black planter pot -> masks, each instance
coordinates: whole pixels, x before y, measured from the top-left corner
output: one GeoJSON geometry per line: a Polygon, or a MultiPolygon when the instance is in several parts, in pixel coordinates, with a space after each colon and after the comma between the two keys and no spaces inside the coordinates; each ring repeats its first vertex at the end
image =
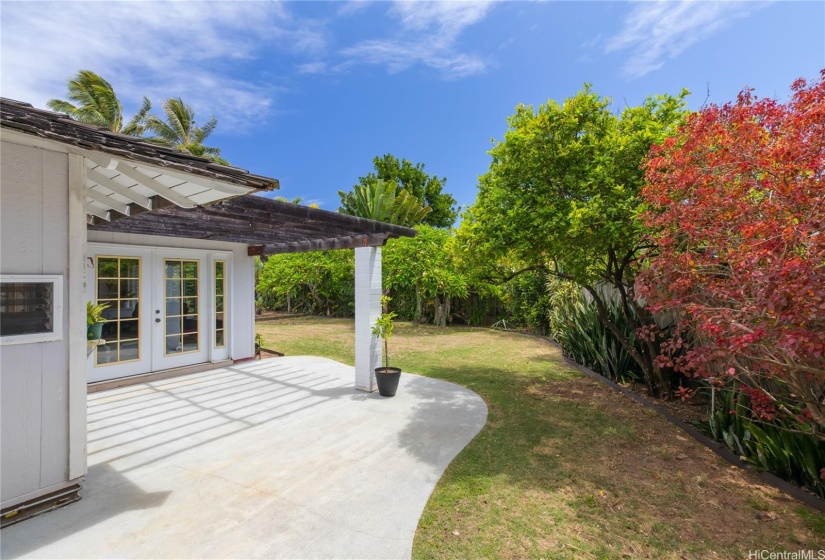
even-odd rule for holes
{"type": "Polygon", "coordinates": [[[400,379],[401,369],[393,367],[379,367],[374,370],[380,396],[391,397],[395,396],[400,379]]]}

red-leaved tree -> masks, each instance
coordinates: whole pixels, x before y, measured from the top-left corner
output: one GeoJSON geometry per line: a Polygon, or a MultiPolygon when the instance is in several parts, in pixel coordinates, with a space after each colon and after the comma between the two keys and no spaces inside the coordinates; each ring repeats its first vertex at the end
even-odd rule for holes
{"type": "MultiPolygon", "coordinates": [[[[753,416],[764,421],[803,421],[825,440],[825,69],[816,83],[797,80],[792,87],[793,95],[787,103],[755,97],[750,89],[741,92],[735,103],[707,107],[689,117],[678,133],[653,149],[646,166],[648,185],[642,192],[648,206],[644,218],[658,249],[640,278],[639,292],[653,311],[669,311],[677,319],[674,335],[663,343],[659,364],[690,375],[738,385],[749,395],[753,416]]],[[[652,329],[640,336],[655,336],[652,329]]]]}

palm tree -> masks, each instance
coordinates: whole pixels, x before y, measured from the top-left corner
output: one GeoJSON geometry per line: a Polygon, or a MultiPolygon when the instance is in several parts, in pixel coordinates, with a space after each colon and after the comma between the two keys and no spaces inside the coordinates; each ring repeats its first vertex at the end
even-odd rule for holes
{"type": "Polygon", "coordinates": [[[52,99],[47,102],[47,106],[52,110],[66,114],[78,121],[103,127],[115,132],[130,135],[140,135],[144,131],[142,124],[151,108],[150,100],[144,96],[142,106],[132,119],[123,127],[122,106],[110,83],[97,74],[89,70],[80,70],[75,78],[71,79],[67,82],[68,100],[52,99]]]}
{"type": "Polygon", "coordinates": [[[146,120],[145,129],[155,135],[146,140],[155,143],[176,148],[181,151],[205,158],[219,164],[230,165],[227,161],[220,156],[220,149],[204,146],[203,142],[214,130],[217,125],[217,120],[213,115],[203,127],[196,126],[194,110],[180,98],[170,98],[163,102],[162,106],[166,115],[165,121],[154,115],[149,116],[146,120]]]}

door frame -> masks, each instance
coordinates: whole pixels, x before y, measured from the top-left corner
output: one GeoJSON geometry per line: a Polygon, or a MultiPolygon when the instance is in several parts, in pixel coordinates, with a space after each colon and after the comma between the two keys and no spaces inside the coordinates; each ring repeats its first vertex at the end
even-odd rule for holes
{"type": "Polygon", "coordinates": [[[154,268],[151,297],[151,307],[150,311],[152,328],[151,350],[152,354],[152,372],[208,362],[211,342],[207,309],[209,308],[209,260],[207,251],[183,251],[163,248],[153,250],[154,268]],[[198,261],[198,289],[196,297],[198,298],[198,350],[167,355],[166,327],[167,320],[165,260],[198,261]]]}

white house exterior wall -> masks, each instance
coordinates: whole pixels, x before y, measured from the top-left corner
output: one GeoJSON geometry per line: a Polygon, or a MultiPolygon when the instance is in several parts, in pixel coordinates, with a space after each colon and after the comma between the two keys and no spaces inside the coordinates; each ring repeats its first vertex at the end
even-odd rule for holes
{"type": "Polygon", "coordinates": [[[69,364],[85,362],[85,304],[82,294],[83,287],[82,256],[85,252],[85,237],[77,228],[85,229],[82,205],[82,172],[74,178],[69,169],[78,170],[76,156],[66,153],[12,143],[4,140],[0,149],[0,274],[63,275],[63,335],[60,340],[0,346],[0,412],[3,429],[0,453],[0,490],[3,508],[67,486],[85,473],[85,370],[72,371],[69,364]],[[83,392],[78,394],[78,374],[82,379],[83,392]],[[70,224],[70,216],[81,219],[79,224],[70,224]]]}

